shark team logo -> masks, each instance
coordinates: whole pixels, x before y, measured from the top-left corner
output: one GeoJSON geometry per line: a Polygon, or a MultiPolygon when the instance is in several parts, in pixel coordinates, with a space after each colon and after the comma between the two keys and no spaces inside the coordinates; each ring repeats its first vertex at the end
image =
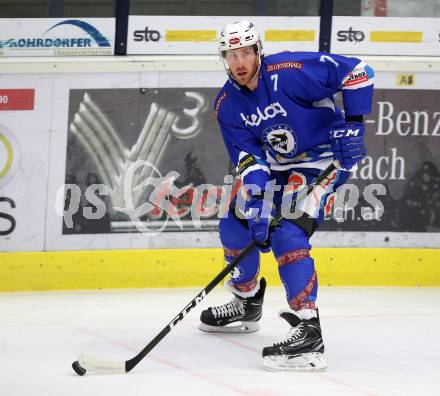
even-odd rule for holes
{"type": "Polygon", "coordinates": [[[289,125],[285,124],[282,124],[268,127],[263,133],[263,140],[267,147],[270,152],[276,155],[278,154],[284,157],[289,158],[294,157],[297,150],[297,140],[296,135],[293,130],[289,125]]]}
{"type": "Polygon", "coordinates": [[[244,274],[244,273],[243,269],[239,266],[236,266],[230,273],[231,279],[237,281],[243,278],[244,274]]]}

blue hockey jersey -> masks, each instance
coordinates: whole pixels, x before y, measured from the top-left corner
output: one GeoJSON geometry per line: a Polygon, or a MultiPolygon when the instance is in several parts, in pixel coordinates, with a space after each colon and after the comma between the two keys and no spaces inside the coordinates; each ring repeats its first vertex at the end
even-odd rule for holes
{"type": "Polygon", "coordinates": [[[371,68],[359,59],[331,54],[312,52],[283,52],[263,57],[259,75],[258,87],[253,91],[239,85],[232,79],[228,80],[217,96],[214,107],[224,141],[231,159],[244,184],[256,184],[263,189],[266,182],[270,177],[271,170],[285,170],[293,168],[314,168],[323,169],[329,165],[333,159],[333,154],[330,149],[329,132],[332,127],[340,126],[344,119],[340,109],[335,106],[333,95],[341,91],[345,115],[362,115],[370,112],[372,103],[374,74],[371,68]]]}

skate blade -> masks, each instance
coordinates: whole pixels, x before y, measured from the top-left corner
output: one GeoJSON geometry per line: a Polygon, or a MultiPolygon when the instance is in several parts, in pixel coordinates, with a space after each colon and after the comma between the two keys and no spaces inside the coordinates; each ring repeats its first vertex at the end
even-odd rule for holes
{"type": "Polygon", "coordinates": [[[231,325],[223,326],[213,326],[202,323],[200,323],[199,328],[202,331],[216,333],[249,333],[258,331],[260,328],[258,322],[242,322],[240,323],[231,325]]]}
{"type": "Polygon", "coordinates": [[[323,371],[327,366],[322,354],[317,352],[312,352],[295,356],[291,356],[285,355],[279,356],[275,355],[271,356],[265,356],[262,363],[264,368],[271,371],[289,371],[306,372],[323,371]]]}

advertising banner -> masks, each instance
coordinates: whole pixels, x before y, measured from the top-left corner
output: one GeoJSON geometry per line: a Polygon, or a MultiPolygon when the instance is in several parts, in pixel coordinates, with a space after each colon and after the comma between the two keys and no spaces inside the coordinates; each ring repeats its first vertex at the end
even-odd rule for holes
{"type": "Polygon", "coordinates": [[[35,89],[0,89],[0,110],[33,110],[34,108],[35,89]]]}
{"type": "Polygon", "coordinates": [[[331,50],[335,53],[345,54],[374,55],[440,56],[440,30],[438,18],[384,17],[358,17],[334,16],[332,22],[331,50]]]}
{"type": "MultiPolygon", "coordinates": [[[[33,251],[46,250],[190,247],[196,239],[201,247],[218,246],[218,219],[237,192],[239,184],[223,143],[214,114],[213,104],[221,83],[225,78],[224,71],[213,72],[187,72],[97,73],[0,75],[0,251],[33,251]]],[[[324,246],[341,246],[345,234],[352,246],[361,246],[366,236],[403,234],[400,246],[423,246],[424,241],[437,241],[440,234],[440,123],[438,74],[378,72],[372,113],[366,119],[368,153],[341,194],[343,201],[327,200],[326,219],[319,230],[326,238],[317,237],[324,246]],[[418,233],[416,238],[412,238],[405,233],[418,233]]],[[[378,246],[375,241],[368,246],[378,246]]]]}
{"type": "MultiPolygon", "coordinates": [[[[69,122],[66,171],[66,196],[63,234],[117,233],[127,232],[216,230],[220,214],[236,191],[236,181],[212,111],[213,101],[217,93],[217,88],[191,89],[161,88],[157,89],[76,89],[69,92],[69,122]]],[[[440,92],[431,90],[376,89],[373,111],[366,120],[368,155],[360,164],[344,192],[346,199],[342,207],[332,209],[333,202],[329,202],[327,218],[320,230],[328,231],[440,232],[440,161],[437,154],[440,147],[440,114],[438,107],[440,92]]]]}
{"type": "MultiPolygon", "coordinates": [[[[203,16],[131,16],[129,18],[127,53],[131,55],[142,54],[180,54],[184,55],[199,54],[217,54],[217,37],[222,26],[231,22],[231,17],[203,16]]],[[[319,17],[258,17],[252,16],[247,19],[254,23],[261,35],[264,45],[264,51],[268,54],[287,50],[304,51],[317,51],[319,47],[319,17]]],[[[247,18],[240,16],[240,20],[247,18]]]]}
{"type": "Polygon", "coordinates": [[[353,173],[349,182],[357,186],[351,191],[358,200],[356,207],[346,208],[340,218],[334,217],[335,221],[324,222],[322,230],[409,232],[440,232],[440,160],[437,154],[440,147],[440,112],[438,111],[439,91],[427,90],[375,89],[373,112],[365,120],[367,130],[366,134],[368,152],[367,156],[353,173]],[[367,207],[368,195],[373,191],[380,202],[377,206],[381,209],[375,211],[367,207]],[[376,214],[380,217],[375,219],[376,214]]]}
{"type": "Polygon", "coordinates": [[[83,233],[132,232],[166,230],[204,230],[217,228],[219,207],[225,176],[233,173],[211,109],[216,89],[210,88],[180,89],[176,88],[161,88],[157,89],[125,89],[71,90],[69,100],[69,121],[66,172],[66,198],[63,234],[83,233]],[[90,210],[91,202],[97,203],[101,212],[100,218],[87,219],[83,210],[90,210]],[[129,213],[130,208],[137,209],[137,213],[129,213]],[[176,208],[175,214],[168,206],[176,208]],[[193,208],[198,201],[199,209],[193,208]]]}
{"type": "Polygon", "coordinates": [[[0,80],[0,135],[0,251],[20,250],[25,251],[39,251],[44,249],[46,208],[49,160],[50,125],[51,119],[50,109],[52,104],[51,91],[51,76],[35,76],[31,79],[27,79],[20,76],[11,76],[1,75],[0,80]]]}
{"type": "Polygon", "coordinates": [[[69,19],[55,18],[1,18],[0,23],[1,27],[0,34],[0,56],[79,56],[102,55],[114,55],[115,18],[73,18],[69,19]]]}
{"type": "Polygon", "coordinates": [[[361,14],[364,16],[371,16],[384,17],[388,16],[393,17],[428,17],[426,16],[435,17],[439,16],[438,4],[436,0],[424,0],[421,4],[420,0],[361,0],[361,14]]]}

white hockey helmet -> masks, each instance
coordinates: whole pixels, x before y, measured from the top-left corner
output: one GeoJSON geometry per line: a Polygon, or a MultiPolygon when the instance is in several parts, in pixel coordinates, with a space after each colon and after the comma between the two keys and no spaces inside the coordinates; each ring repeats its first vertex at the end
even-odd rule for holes
{"type": "Polygon", "coordinates": [[[224,58],[225,51],[249,46],[256,45],[259,57],[261,58],[262,54],[262,46],[259,34],[252,22],[245,20],[241,20],[243,21],[226,24],[221,30],[219,36],[219,46],[218,48],[220,57],[228,74],[229,72],[229,67],[224,58]]]}

